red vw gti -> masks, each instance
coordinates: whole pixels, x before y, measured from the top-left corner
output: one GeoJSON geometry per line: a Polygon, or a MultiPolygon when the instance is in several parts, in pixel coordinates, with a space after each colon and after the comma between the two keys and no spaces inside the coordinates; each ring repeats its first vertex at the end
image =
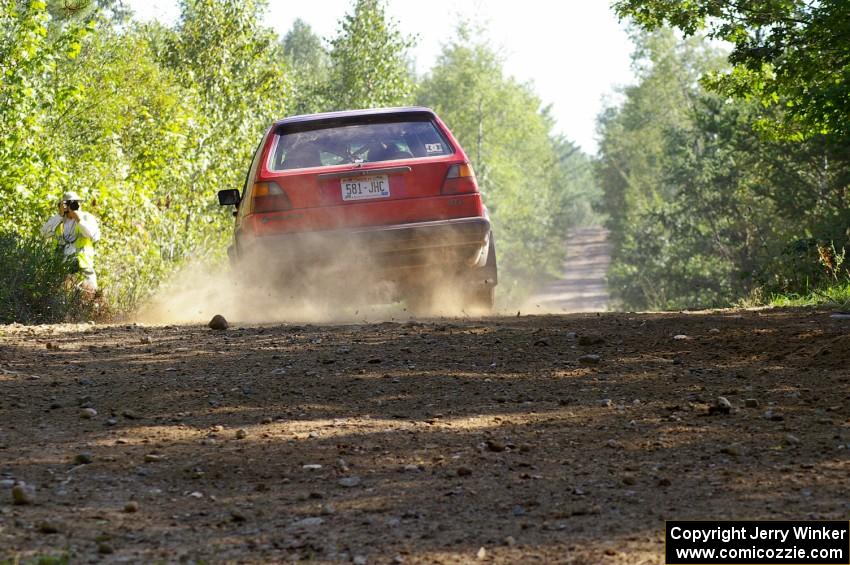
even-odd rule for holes
{"type": "Polygon", "coordinates": [[[267,130],[254,155],[243,191],[223,190],[218,193],[219,204],[237,206],[233,244],[228,251],[237,270],[253,264],[253,277],[273,278],[279,286],[307,288],[319,282],[337,281],[342,288],[361,289],[390,282],[396,297],[406,300],[414,309],[426,305],[436,292],[450,292],[459,298],[463,307],[491,309],[497,280],[495,245],[488,217],[468,156],[439,117],[429,108],[411,107],[337,112],[297,116],[278,121],[267,130]]]}

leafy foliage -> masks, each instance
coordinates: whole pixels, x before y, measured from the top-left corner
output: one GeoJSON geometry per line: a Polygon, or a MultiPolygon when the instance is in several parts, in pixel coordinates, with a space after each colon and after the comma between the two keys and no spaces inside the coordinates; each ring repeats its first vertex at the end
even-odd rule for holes
{"type": "Polygon", "coordinates": [[[353,109],[403,105],[412,96],[414,84],[407,60],[407,50],[415,44],[413,40],[402,36],[393,23],[386,17],[382,0],[356,0],[352,13],[345,15],[341,21],[338,36],[331,41],[331,76],[328,86],[329,109],[353,109]]]}
{"type": "Polygon", "coordinates": [[[706,28],[710,37],[730,42],[734,47],[729,57],[732,67],[730,71],[715,75],[708,81],[716,92],[758,100],[767,110],[756,124],[779,126],[776,133],[797,139],[830,133],[846,142],[850,137],[850,78],[850,4],[844,0],[697,0],[684,2],[669,0],[619,0],[613,4],[620,17],[630,17],[639,25],[650,30],[670,25],[692,35],[706,28]],[[785,109],[780,113],[771,113],[770,107],[778,105],[785,109]]]}
{"type": "Polygon", "coordinates": [[[602,139],[597,175],[605,193],[605,202],[615,246],[610,284],[625,307],[667,309],[728,305],[743,297],[765,297],[778,293],[803,293],[846,279],[839,260],[850,242],[850,216],[846,204],[850,165],[847,147],[821,135],[802,142],[761,136],[757,125],[766,111],[758,102],[717,96],[701,87],[697,79],[722,62],[722,57],[695,39],[679,42],[668,29],[638,36],[637,66],[641,71],[639,83],[625,90],[623,105],[608,110],[600,119],[602,139]]]}
{"type": "Polygon", "coordinates": [[[59,319],[66,315],[85,315],[63,297],[60,277],[35,242],[40,225],[54,212],[62,191],[75,190],[83,195],[83,208],[98,217],[104,235],[97,247],[96,269],[109,307],[122,312],[134,309],[173,271],[190,259],[215,259],[222,257],[233,219],[214,202],[217,189],[241,187],[254,145],[271,122],[289,114],[407,104],[417,96],[446,114],[474,156],[496,222],[505,237],[499,240],[504,255],[515,260],[515,272],[540,271],[558,252],[557,238],[572,218],[591,218],[587,204],[575,204],[575,195],[593,192],[587,157],[565,139],[553,137],[551,120],[530,88],[502,76],[501,63],[486,46],[474,45],[466,34],[448,48],[439,67],[418,88],[407,54],[415,39],[403,36],[385,13],[382,0],[354,0],[335,37],[326,42],[299,20],[283,39],[261,24],[265,3],[261,0],[181,0],[181,19],[172,27],[134,24],[119,0],[0,1],[0,207],[0,233],[17,238],[3,259],[10,282],[33,277],[33,289],[20,288],[21,295],[0,297],[4,319],[59,319]],[[470,109],[468,75],[474,75],[481,105],[470,109]]]}

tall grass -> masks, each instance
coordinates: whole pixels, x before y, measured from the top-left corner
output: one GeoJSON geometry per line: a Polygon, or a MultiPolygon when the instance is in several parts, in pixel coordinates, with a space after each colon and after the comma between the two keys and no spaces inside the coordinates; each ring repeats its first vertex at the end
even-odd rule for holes
{"type": "Polygon", "coordinates": [[[65,282],[70,275],[69,268],[56,248],[55,242],[32,238],[26,239],[10,233],[0,233],[0,323],[13,323],[36,324],[86,320],[93,316],[97,304],[90,296],[65,282]]]}

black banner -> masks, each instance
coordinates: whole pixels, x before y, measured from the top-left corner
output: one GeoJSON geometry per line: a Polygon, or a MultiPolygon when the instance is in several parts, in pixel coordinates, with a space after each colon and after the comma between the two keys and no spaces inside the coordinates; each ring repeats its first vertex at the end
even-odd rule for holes
{"type": "Polygon", "coordinates": [[[714,564],[749,565],[797,564],[802,565],[850,565],[850,522],[844,521],[666,521],[666,564],[671,565],[710,565],[714,564]]]}

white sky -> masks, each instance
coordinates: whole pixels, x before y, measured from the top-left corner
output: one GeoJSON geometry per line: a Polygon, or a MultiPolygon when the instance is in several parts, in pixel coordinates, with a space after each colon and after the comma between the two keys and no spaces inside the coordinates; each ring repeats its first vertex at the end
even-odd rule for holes
{"type": "MultiPolygon", "coordinates": [[[[552,104],[558,129],[588,152],[596,153],[595,118],[605,104],[604,99],[613,95],[615,88],[633,81],[629,55],[633,47],[624,29],[610,10],[607,0],[417,0],[387,0],[387,13],[395,20],[403,34],[418,34],[418,43],[413,51],[417,72],[422,75],[433,65],[442,45],[451,38],[460,18],[484,23],[489,31],[490,42],[505,56],[505,71],[522,82],[530,81],[545,104],[552,104]]],[[[338,22],[353,4],[352,0],[315,0],[300,2],[270,0],[265,23],[284,36],[296,18],[302,18],[322,38],[332,38],[336,33],[338,22]]],[[[156,19],[172,24],[179,15],[177,0],[126,0],[140,20],[156,19]]]]}

